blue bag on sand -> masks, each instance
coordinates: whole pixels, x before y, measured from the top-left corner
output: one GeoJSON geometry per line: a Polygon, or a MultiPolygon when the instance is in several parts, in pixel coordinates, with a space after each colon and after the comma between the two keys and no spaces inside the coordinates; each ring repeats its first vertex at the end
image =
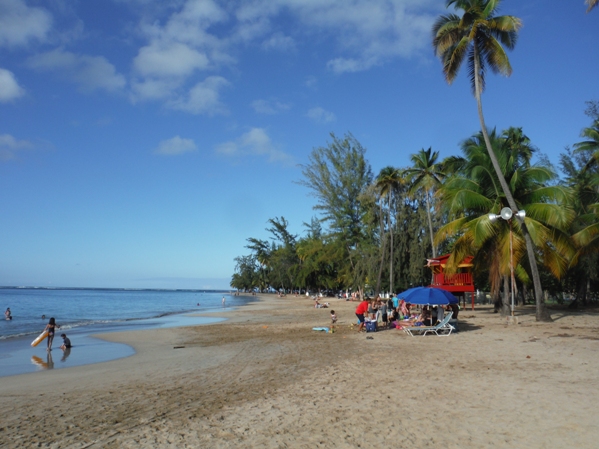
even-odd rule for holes
{"type": "Polygon", "coordinates": [[[377,332],[377,322],[375,321],[365,322],[366,328],[366,332],[377,332]]]}

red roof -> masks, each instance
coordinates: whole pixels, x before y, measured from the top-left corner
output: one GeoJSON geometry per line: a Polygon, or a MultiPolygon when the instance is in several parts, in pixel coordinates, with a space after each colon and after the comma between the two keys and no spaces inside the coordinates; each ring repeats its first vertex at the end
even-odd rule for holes
{"type": "MultiPolygon", "coordinates": [[[[427,266],[440,265],[446,265],[448,260],[451,255],[450,254],[446,254],[446,255],[439,256],[433,259],[427,259],[427,266]]],[[[470,265],[472,264],[473,256],[466,256],[459,265],[470,265]]]]}

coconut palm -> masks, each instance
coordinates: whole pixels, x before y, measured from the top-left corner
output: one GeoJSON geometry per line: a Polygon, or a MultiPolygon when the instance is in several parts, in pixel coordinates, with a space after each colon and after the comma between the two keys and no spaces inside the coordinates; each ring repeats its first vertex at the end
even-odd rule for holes
{"type": "Polygon", "coordinates": [[[591,126],[583,129],[580,136],[587,139],[573,145],[575,153],[583,153],[590,156],[585,168],[587,168],[599,162],[599,120],[595,120],[591,126]]]}
{"type": "Polygon", "coordinates": [[[585,0],[585,2],[588,6],[587,13],[589,12],[595,7],[599,4],[599,0],[585,0]]]}
{"type": "Polygon", "coordinates": [[[431,213],[431,196],[440,185],[444,175],[441,166],[437,161],[439,154],[438,152],[432,152],[432,147],[427,150],[421,149],[418,153],[411,155],[412,167],[405,170],[404,174],[410,182],[410,195],[420,189],[424,190],[429,228],[431,241],[433,258],[436,258],[436,247],[434,243],[434,236],[431,213]]]}
{"type": "MultiPolygon", "coordinates": [[[[382,217],[382,201],[386,198],[388,202],[387,227],[389,231],[390,239],[390,291],[394,291],[393,267],[394,251],[392,215],[393,209],[392,205],[394,193],[396,192],[402,181],[402,176],[401,171],[389,165],[381,170],[375,182],[375,186],[381,201],[381,219],[382,217]]],[[[381,258],[381,265],[379,273],[379,284],[385,253],[385,243],[383,227],[381,225],[381,239],[383,239],[383,246],[381,258]]],[[[377,285],[377,294],[378,290],[379,285],[377,285]]]]}
{"type": "Polygon", "coordinates": [[[561,169],[565,176],[563,183],[571,189],[573,193],[572,205],[576,213],[576,217],[571,226],[572,239],[576,247],[576,252],[570,260],[570,277],[573,281],[573,286],[576,292],[576,297],[569,307],[575,307],[581,302],[586,304],[586,298],[588,281],[597,277],[597,264],[599,252],[599,181],[598,168],[593,157],[596,149],[591,146],[587,149],[579,148],[573,152],[568,151],[560,156],[561,169]]]}
{"type": "MultiPolygon", "coordinates": [[[[453,219],[439,230],[436,237],[438,241],[455,237],[450,263],[462,260],[467,254],[475,254],[475,260],[489,268],[489,273],[492,290],[497,296],[501,283],[509,275],[511,259],[510,242],[510,225],[502,220],[492,224],[487,216],[490,211],[497,213],[508,204],[493,167],[482,132],[462,143],[463,158],[452,158],[457,173],[446,181],[439,191],[440,202],[453,219]]],[[[515,194],[515,199],[520,209],[526,210],[525,222],[543,259],[543,264],[558,278],[567,270],[567,253],[572,250],[566,230],[573,217],[572,209],[562,206],[569,198],[569,190],[562,186],[556,186],[549,184],[557,177],[550,167],[543,164],[533,165],[530,160],[535,150],[520,128],[511,128],[498,136],[494,130],[487,134],[506,180],[515,194]]],[[[526,245],[522,231],[523,226],[519,222],[513,228],[513,258],[516,275],[525,282],[529,279],[521,262],[526,251],[526,245]]]]}
{"type": "MultiPolygon", "coordinates": [[[[463,62],[467,57],[472,89],[477,102],[478,112],[483,138],[499,183],[504,193],[508,205],[515,213],[518,209],[512,194],[502,172],[488,136],[483,113],[481,96],[485,86],[485,73],[488,67],[492,72],[508,76],[513,72],[504,48],[513,49],[517,40],[517,33],[522,24],[519,18],[507,15],[501,16],[494,15],[502,0],[446,0],[446,7],[452,6],[463,11],[463,15],[451,14],[441,16],[433,26],[433,45],[437,54],[442,61],[446,81],[451,84],[455,79],[463,62]]],[[[523,219],[518,219],[525,240],[534,286],[537,309],[536,314],[537,321],[552,321],[544,305],[542,289],[532,241],[523,219]]]]}

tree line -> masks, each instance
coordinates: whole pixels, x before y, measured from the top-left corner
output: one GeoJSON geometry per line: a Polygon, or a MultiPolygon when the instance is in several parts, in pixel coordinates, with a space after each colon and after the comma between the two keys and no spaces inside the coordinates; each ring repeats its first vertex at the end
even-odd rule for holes
{"type": "MultiPolygon", "coordinates": [[[[585,139],[561,155],[559,163],[565,177],[559,178],[556,170],[546,158],[532,159],[537,150],[520,127],[499,131],[488,128],[484,120],[482,98],[487,70],[509,76],[512,70],[505,49],[514,49],[521,23],[518,17],[496,15],[501,0],[447,0],[446,5],[463,14],[443,14],[433,25],[433,47],[441,62],[446,81],[451,84],[466,61],[482,130],[461,144],[462,155],[438,161],[438,152],[423,149],[411,156],[412,166],[403,168],[385,167],[375,178],[360,143],[349,133],[341,139],[334,136],[327,146],[314,149],[307,164],[302,165],[302,183],[316,199],[315,209],[321,214],[307,225],[304,238],[289,234],[284,217],[270,219],[271,242],[249,238],[250,255],[238,258],[231,285],[236,288],[352,288],[360,292],[368,285],[377,293],[383,289],[391,291],[427,283],[423,262],[430,256],[436,257],[438,250],[451,253],[448,270],[453,270],[465,255],[473,255],[477,280],[489,287],[498,310],[505,311],[508,303],[508,283],[513,268],[522,301],[531,287],[535,298],[537,321],[552,320],[545,309],[543,289],[558,295],[565,291],[575,293],[576,303],[585,303],[597,277],[598,205],[599,116],[596,102],[589,102],[587,112],[593,123],[581,133],[585,139]],[[489,213],[499,214],[505,208],[510,211],[510,220],[489,220],[489,213]]],[[[588,2],[591,9],[597,2],[588,2]]]]}

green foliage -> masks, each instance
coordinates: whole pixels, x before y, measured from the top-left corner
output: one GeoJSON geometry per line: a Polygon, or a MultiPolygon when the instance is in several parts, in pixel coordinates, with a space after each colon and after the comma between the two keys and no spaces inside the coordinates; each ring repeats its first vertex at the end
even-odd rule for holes
{"type": "MultiPolygon", "coordinates": [[[[423,149],[412,155],[412,166],[404,169],[385,167],[374,180],[363,147],[349,134],[342,140],[335,138],[327,147],[314,149],[308,165],[301,167],[305,178],[302,182],[318,200],[316,208],[321,214],[304,224],[306,231],[302,237],[288,231],[289,224],[283,216],[268,219],[269,240],[247,238],[251,255],[238,257],[230,286],[244,290],[261,289],[354,290],[401,291],[413,286],[430,284],[430,272],[426,267],[426,259],[431,257],[434,242],[445,253],[452,253],[450,263],[474,254],[475,278],[479,288],[489,288],[498,295],[510,270],[510,224],[502,220],[491,223],[487,214],[509,206],[505,191],[501,186],[482,131],[465,140],[461,146],[462,154],[438,162],[438,153],[423,149]]],[[[532,161],[539,153],[520,128],[510,128],[499,134],[494,130],[486,133],[502,175],[509,186],[518,209],[526,211],[525,223],[534,245],[534,258],[547,269],[541,272],[541,282],[561,302],[565,291],[585,300],[588,291],[599,287],[599,164],[595,163],[597,149],[588,145],[575,145],[575,151],[566,150],[559,160],[564,177],[560,182],[546,157],[532,161]]],[[[520,223],[512,221],[512,246],[517,283],[525,292],[532,272],[520,223]]]]}
{"type": "MultiPolygon", "coordinates": [[[[500,186],[482,135],[478,133],[462,143],[462,159],[454,157],[449,162],[453,168],[453,175],[447,179],[439,191],[439,198],[447,214],[449,221],[439,229],[436,238],[441,241],[447,238],[453,239],[450,264],[461,261],[467,255],[475,256],[474,263],[477,270],[485,270],[488,274],[492,293],[497,297],[504,278],[510,274],[511,244],[515,271],[522,281],[527,283],[530,278],[525,258],[526,248],[519,223],[514,219],[509,223],[503,220],[492,223],[488,217],[489,212],[497,214],[502,208],[509,207],[503,191],[500,186]]],[[[493,130],[487,133],[503,174],[512,191],[519,210],[526,210],[525,222],[537,249],[536,256],[557,279],[565,273],[572,248],[567,232],[574,215],[570,204],[571,190],[564,186],[551,185],[556,175],[549,166],[542,163],[532,164],[531,159],[536,150],[520,128],[510,128],[499,135],[493,130]]]]}
{"type": "Polygon", "coordinates": [[[440,16],[433,26],[433,46],[437,55],[441,59],[446,80],[450,84],[454,81],[464,60],[468,59],[468,67],[472,88],[474,93],[477,81],[474,77],[478,76],[481,84],[479,93],[484,91],[485,81],[484,75],[486,67],[494,73],[498,73],[508,76],[512,73],[512,69],[504,48],[513,49],[517,40],[517,33],[522,24],[519,18],[512,16],[494,16],[501,2],[501,0],[447,0],[446,7],[454,6],[456,10],[462,10],[464,15],[450,14],[440,16]]]}
{"type": "Polygon", "coordinates": [[[304,178],[298,183],[308,188],[313,196],[318,200],[314,208],[322,213],[321,221],[326,222],[331,232],[337,234],[346,244],[348,248],[355,248],[363,238],[363,231],[362,222],[366,212],[360,201],[360,197],[372,180],[372,173],[370,165],[365,158],[366,151],[354,137],[348,133],[341,140],[331,133],[332,142],[325,147],[315,148],[309,157],[309,163],[301,166],[304,178]]]}
{"type": "Polygon", "coordinates": [[[249,255],[247,256],[240,256],[235,258],[236,264],[235,272],[232,277],[231,284],[230,282],[231,287],[243,291],[251,291],[260,285],[260,273],[258,261],[254,255],[249,255]]]}

